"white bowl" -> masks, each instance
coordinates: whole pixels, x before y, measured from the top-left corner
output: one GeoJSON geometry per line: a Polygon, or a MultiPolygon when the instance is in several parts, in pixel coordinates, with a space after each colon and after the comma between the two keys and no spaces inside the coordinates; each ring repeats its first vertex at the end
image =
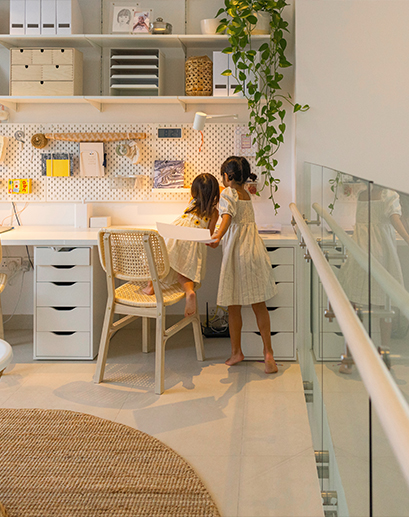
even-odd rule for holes
{"type": "Polygon", "coordinates": [[[200,23],[201,23],[201,30],[202,34],[216,34],[217,28],[221,22],[217,19],[213,18],[209,19],[202,19],[200,23]]]}
{"type": "Polygon", "coordinates": [[[256,35],[270,34],[271,30],[270,25],[271,17],[270,13],[262,11],[258,11],[253,13],[257,18],[257,22],[255,25],[251,25],[250,30],[251,34],[256,35]]]}

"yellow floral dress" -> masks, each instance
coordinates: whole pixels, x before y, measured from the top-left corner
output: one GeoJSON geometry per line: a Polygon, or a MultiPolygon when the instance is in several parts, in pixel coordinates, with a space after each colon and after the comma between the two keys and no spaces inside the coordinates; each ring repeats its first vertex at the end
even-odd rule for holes
{"type": "MultiPolygon", "coordinates": [[[[198,242],[177,240],[175,239],[167,239],[166,242],[170,263],[171,270],[163,282],[169,285],[177,282],[177,273],[179,273],[192,281],[199,287],[202,279],[204,278],[207,252],[207,248],[205,244],[198,242]]],[[[189,227],[208,228],[209,222],[209,218],[205,217],[201,218],[194,213],[188,213],[186,212],[173,222],[174,225],[189,227]]]]}

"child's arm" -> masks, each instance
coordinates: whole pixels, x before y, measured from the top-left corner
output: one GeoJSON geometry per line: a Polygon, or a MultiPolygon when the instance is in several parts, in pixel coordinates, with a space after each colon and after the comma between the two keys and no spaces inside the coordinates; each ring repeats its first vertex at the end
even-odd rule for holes
{"type": "Polygon", "coordinates": [[[407,244],[409,244],[409,235],[404,226],[401,220],[401,217],[397,214],[392,214],[390,217],[390,221],[392,225],[400,236],[404,239],[407,244]]]}
{"type": "Polygon", "coordinates": [[[219,215],[219,213],[217,209],[215,208],[213,211],[209,224],[208,228],[209,228],[211,235],[213,235],[215,228],[219,215]]]}
{"type": "Polygon", "coordinates": [[[222,221],[218,230],[215,234],[212,235],[212,239],[215,241],[207,245],[213,248],[219,247],[218,246],[220,242],[220,241],[224,235],[227,231],[231,223],[232,217],[231,215],[227,214],[223,214],[222,217],[222,221]]]}

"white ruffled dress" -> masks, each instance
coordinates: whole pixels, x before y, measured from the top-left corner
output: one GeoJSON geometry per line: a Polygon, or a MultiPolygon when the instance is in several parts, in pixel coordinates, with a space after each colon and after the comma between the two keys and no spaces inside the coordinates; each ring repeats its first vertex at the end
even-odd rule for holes
{"type": "MultiPolygon", "coordinates": [[[[370,200],[371,215],[370,232],[371,240],[370,244],[371,256],[377,259],[382,266],[403,286],[403,278],[401,266],[397,252],[396,237],[396,232],[390,221],[390,217],[394,214],[401,215],[401,208],[398,194],[388,189],[383,189],[380,200],[370,200]]],[[[338,279],[350,301],[367,306],[369,302],[369,292],[368,273],[362,269],[350,252],[348,258],[339,271],[338,279]]],[[[369,251],[368,232],[368,201],[357,200],[356,221],[352,238],[365,252],[369,251]]],[[[386,294],[378,283],[372,277],[371,286],[371,303],[378,306],[384,306],[387,300],[386,294]]]]}
{"type": "Polygon", "coordinates": [[[219,204],[219,215],[228,214],[232,216],[231,224],[222,240],[223,255],[218,292],[217,303],[222,306],[237,305],[247,305],[269,300],[277,293],[273,272],[267,251],[262,240],[259,235],[255,221],[253,206],[251,200],[240,200],[236,190],[229,187],[222,191],[219,204]]]}
{"type": "MultiPolygon", "coordinates": [[[[199,242],[187,241],[172,239],[167,239],[166,244],[168,252],[171,270],[163,281],[164,284],[171,285],[177,282],[177,272],[196,283],[195,288],[199,287],[201,282],[205,275],[205,271],[207,252],[207,248],[205,244],[199,242]]],[[[173,222],[174,225],[196,228],[208,228],[209,222],[209,218],[205,217],[200,217],[196,214],[190,212],[186,212],[173,222]]]]}

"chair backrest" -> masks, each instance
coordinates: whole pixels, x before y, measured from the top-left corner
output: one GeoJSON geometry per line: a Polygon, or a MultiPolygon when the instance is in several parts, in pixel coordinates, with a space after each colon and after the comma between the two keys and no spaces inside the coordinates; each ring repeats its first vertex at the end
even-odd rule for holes
{"type": "Polygon", "coordinates": [[[159,279],[164,278],[169,271],[169,262],[167,250],[165,243],[163,239],[156,230],[107,228],[99,230],[98,237],[98,247],[101,264],[104,271],[107,271],[105,257],[105,249],[104,236],[109,235],[109,237],[114,277],[129,281],[147,281],[151,279],[151,275],[149,267],[143,239],[145,235],[149,236],[149,240],[153,254],[154,261],[156,266],[159,279]]]}

